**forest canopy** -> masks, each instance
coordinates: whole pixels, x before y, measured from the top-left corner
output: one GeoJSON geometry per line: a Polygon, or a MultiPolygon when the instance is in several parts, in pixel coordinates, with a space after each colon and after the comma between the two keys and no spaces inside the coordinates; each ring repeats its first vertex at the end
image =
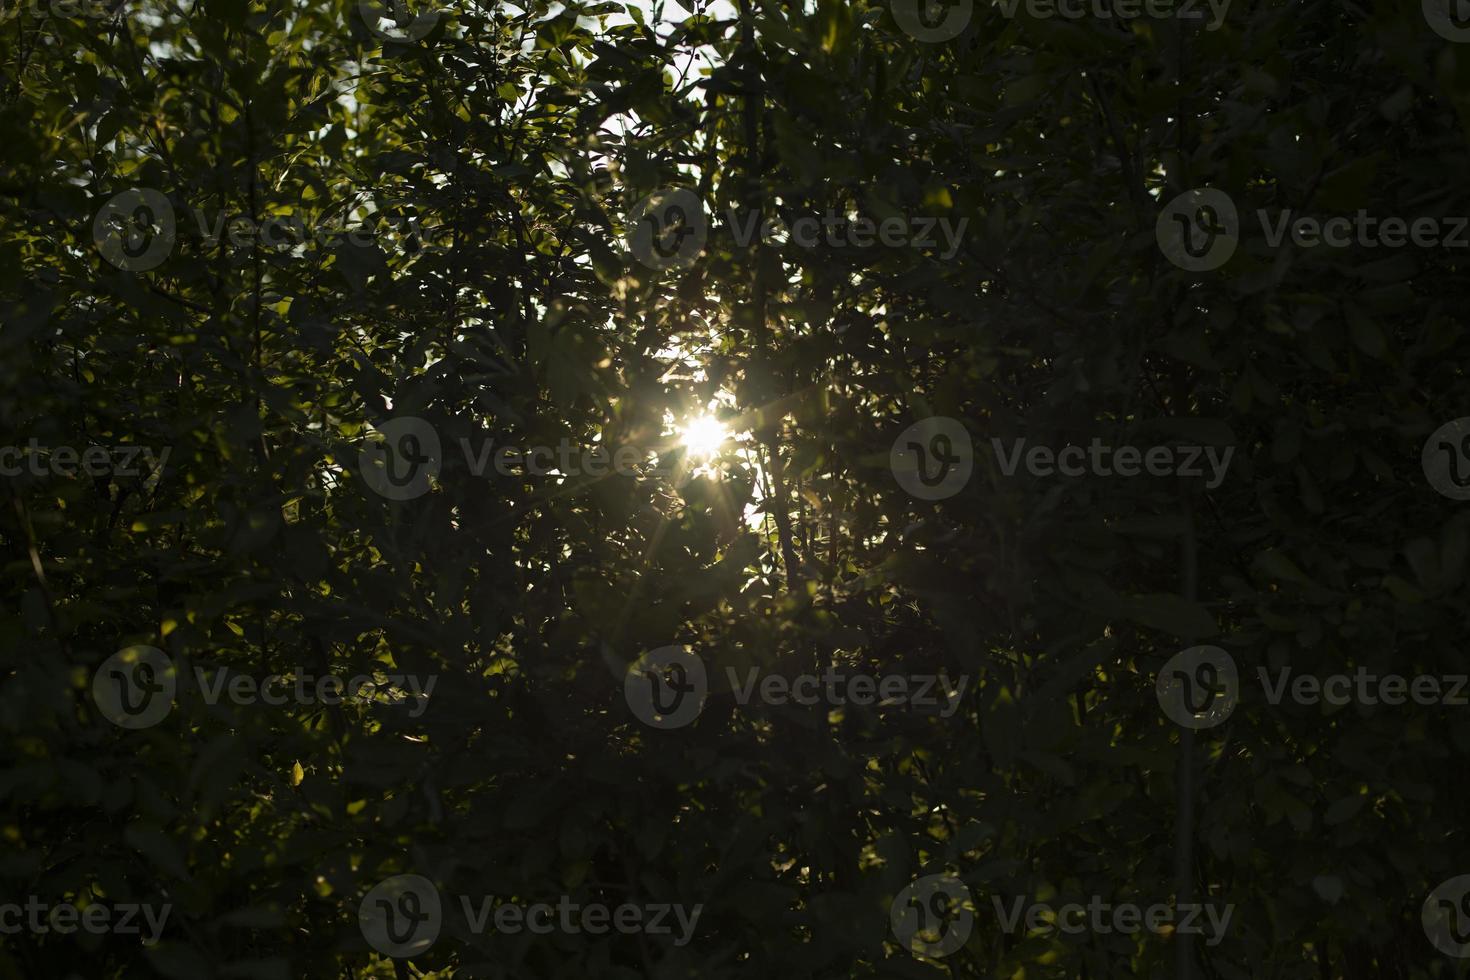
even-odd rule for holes
{"type": "Polygon", "coordinates": [[[1470,955],[1470,856],[1465,848],[1470,427],[1466,334],[1470,5],[1458,0],[740,0],[392,4],[384,0],[21,0],[0,7],[0,837],[0,978],[401,978],[1450,978],[1470,955]]]}

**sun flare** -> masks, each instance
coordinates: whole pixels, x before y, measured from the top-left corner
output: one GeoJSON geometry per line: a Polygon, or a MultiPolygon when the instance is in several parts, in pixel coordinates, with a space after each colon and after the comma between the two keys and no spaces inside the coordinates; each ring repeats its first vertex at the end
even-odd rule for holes
{"type": "Polygon", "coordinates": [[[717,454],[731,435],[728,429],[713,415],[706,415],[691,420],[680,432],[681,442],[690,458],[706,459],[717,454]]]}

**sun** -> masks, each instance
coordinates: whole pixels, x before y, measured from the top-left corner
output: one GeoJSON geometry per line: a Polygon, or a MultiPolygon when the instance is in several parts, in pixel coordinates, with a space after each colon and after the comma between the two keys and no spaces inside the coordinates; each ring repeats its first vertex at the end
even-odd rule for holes
{"type": "Polygon", "coordinates": [[[680,432],[681,443],[690,459],[707,459],[717,454],[724,443],[730,439],[731,435],[728,429],[713,415],[705,415],[692,419],[680,432]]]}

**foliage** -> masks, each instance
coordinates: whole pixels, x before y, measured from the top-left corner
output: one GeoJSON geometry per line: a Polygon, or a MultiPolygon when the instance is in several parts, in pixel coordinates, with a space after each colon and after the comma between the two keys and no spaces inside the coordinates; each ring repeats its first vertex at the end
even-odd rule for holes
{"type": "Polygon", "coordinates": [[[3,504],[3,894],[174,902],[176,919],[154,949],[125,937],[0,937],[0,977],[175,977],[1119,977],[1171,975],[1178,940],[1154,935],[1008,936],[990,921],[988,895],[1174,897],[1180,759],[1197,755],[1187,876],[1198,896],[1238,906],[1226,942],[1192,951],[1200,977],[1457,976],[1420,930],[1419,902],[1464,865],[1464,709],[1271,706],[1250,687],[1230,722],[1187,743],[1155,703],[1154,673],[1184,645],[1210,639],[1256,669],[1465,674],[1467,511],[1424,483],[1419,448],[1440,423],[1466,413],[1463,252],[1272,249],[1252,225],[1254,210],[1464,215],[1470,50],[1433,35],[1412,0],[1353,5],[1237,0],[1222,28],[1014,17],[983,1],[961,37],[919,43],[870,0],[716,5],[696,14],[587,0],[453,6],[422,39],[386,42],[348,2],[203,0],[67,15],[21,7],[3,25],[0,444],[172,447],[162,478],[7,476],[3,504]],[[457,924],[410,968],[372,952],[357,927],[357,899],[379,879],[424,873],[450,894],[704,903],[697,939],[683,948],[649,937],[470,934],[457,924]],[[415,719],[381,704],[244,706],[183,696],[162,725],[124,732],[101,717],[89,691],[98,665],[131,643],[159,646],[182,668],[436,675],[431,708],[415,719]],[[882,708],[737,705],[725,668],[967,674],[974,688],[953,718],[882,708]],[[1180,440],[1237,448],[1227,481],[1004,476],[989,440],[1060,444],[1095,437],[1145,446],[1180,440]],[[968,222],[961,249],[801,247],[790,241],[740,243],[735,213],[927,215],[968,222]],[[562,480],[468,471],[459,443],[657,446],[676,476],[562,480]],[[1160,203],[1195,185],[1228,190],[1247,226],[1238,255],[1217,273],[1190,274],[1166,262],[1153,235],[1160,203]],[[711,697],[697,724],[671,732],[644,727],[623,702],[623,670],[647,649],[689,643],[711,665],[711,697]],[[945,961],[914,957],[889,932],[889,902],[915,876],[948,871],[979,895],[976,934],[945,961]],[[976,474],[959,495],[929,504],[903,492],[887,466],[897,432],[933,414],[962,420],[976,440],[976,474]],[[402,502],[372,493],[356,465],[367,428],[399,414],[428,419],[447,448],[434,492],[402,502]],[[156,270],[129,273],[104,262],[91,237],[97,209],[134,186],[161,189],[179,216],[178,245],[156,270]],[[650,270],[629,253],[623,220],[640,197],[674,185],[696,191],[712,216],[706,249],[689,269],[650,270]],[[367,246],[319,233],[295,249],[205,240],[214,219],[234,214],[373,229],[367,246]],[[695,474],[669,427],[714,405],[740,439],[695,474]]]}

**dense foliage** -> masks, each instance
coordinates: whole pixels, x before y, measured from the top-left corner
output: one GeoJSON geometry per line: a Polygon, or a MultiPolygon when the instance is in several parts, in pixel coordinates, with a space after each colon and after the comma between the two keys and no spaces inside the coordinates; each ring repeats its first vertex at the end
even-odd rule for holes
{"type": "Polygon", "coordinates": [[[1464,249],[1273,246],[1255,214],[1469,215],[1470,48],[1431,31],[1417,0],[1234,2],[1216,31],[1170,19],[1049,18],[981,0],[959,37],[921,42],[874,0],[742,1],[695,11],[607,2],[460,4],[386,31],[370,6],[339,1],[35,2],[0,23],[0,445],[152,448],[158,472],[4,476],[0,720],[0,899],[173,903],[161,940],[53,933],[0,935],[0,977],[1164,977],[1454,977],[1464,971],[1425,938],[1419,907],[1433,887],[1470,869],[1464,824],[1470,708],[1269,703],[1256,671],[1466,674],[1468,505],[1435,492],[1420,465],[1425,439],[1467,407],[1464,249]],[[446,895],[703,904],[695,938],[473,933],[452,913],[431,950],[394,961],[369,947],[357,904],[378,881],[423,874],[446,895]],[[1233,903],[1234,920],[1218,945],[1162,934],[1007,933],[994,922],[989,895],[1233,903]],[[970,685],[952,716],[895,707],[740,704],[726,677],[749,670],[964,675],[970,685]],[[1008,474],[995,446],[994,443],[1234,446],[1226,479],[1008,474]],[[437,678],[423,712],[387,702],[212,704],[195,690],[193,669],[437,678]],[[1206,641],[1229,651],[1241,670],[1241,702],[1225,724],[1191,733],[1160,711],[1155,675],[1180,649],[1206,641]],[[695,649],[710,668],[709,700],[695,724],[664,731],[638,720],[623,695],[628,664],[671,643],[695,649]],[[1158,247],[1159,209],[1195,186],[1225,190],[1240,208],[1240,249],[1217,271],[1181,270],[1158,247]],[[104,660],[130,645],[157,646],[179,667],[180,691],[166,720],[128,731],[99,712],[92,681],[104,660]],[[954,874],[976,895],[974,934],[951,956],[915,955],[890,929],[890,902],[913,879],[954,874]],[[895,437],[931,415],[959,420],[974,439],[974,475],[953,497],[925,501],[904,490],[889,465],[895,437]],[[831,244],[744,233],[753,217],[928,216],[962,232],[956,247],[831,244]],[[444,447],[432,492],[399,501],[375,492],[360,463],[370,430],[402,415],[429,422],[444,447]],[[684,187],[705,205],[708,239],[692,263],[655,270],[630,249],[627,217],[643,197],[684,187]],[[96,244],[98,211],[132,188],[156,189],[177,217],[176,241],[156,267],[121,269],[96,244]],[[485,441],[501,446],[640,447],[639,474],[596,478],[472,470],[485,441]],[[711,411],[735,434],[712,460],[692,459],[677,427],[711,411]],[[227,233],[236,228],[280,218],[281,236],[227,233]]]}

